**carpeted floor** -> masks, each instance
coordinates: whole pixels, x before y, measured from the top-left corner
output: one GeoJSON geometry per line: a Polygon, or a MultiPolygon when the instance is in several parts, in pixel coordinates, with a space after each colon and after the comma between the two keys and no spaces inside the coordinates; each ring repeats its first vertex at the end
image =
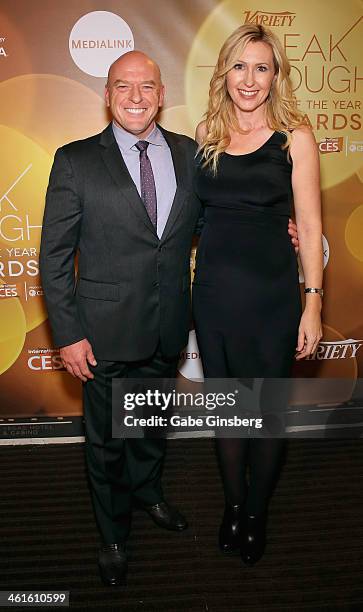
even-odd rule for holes
{"type": "Polygon", "coordinates": [[[164,476],[164,488],[168,498],[188,516],[190,528],[181,534],[159,530],[143,512],[135,512],[129,549],[130,553],[128,584],[125,588],[108,589],[100,584],[96,562],[98,541],[85,475],[82,445],[60,445],[0,447],[1,502],[0,507],[0,590],[70,590],[71,608],[83,610],[107,610],[159,612],[185,611],[236,612],[363,610],[363,443],[359,440],[293,440],[289,442],[288,458],[271,505],[268,549],[263,559],[253,569],[242,566],[238,557],[224,558],[217,550],[216,537],[223,504],[212,439],[170,440],[164,476]]]}

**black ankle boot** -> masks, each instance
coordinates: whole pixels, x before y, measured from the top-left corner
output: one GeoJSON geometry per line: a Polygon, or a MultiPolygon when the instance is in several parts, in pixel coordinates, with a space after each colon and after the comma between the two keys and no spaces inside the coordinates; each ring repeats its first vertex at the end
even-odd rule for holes
{"type": "Polygon", "coordinates": [[[226,504],[222,521],[219,531],[219,544],[220,550],[224,553],[229,553],[239,549],[240,547],[241,522],[242,512],[241,505],[234,505],[226,504]]]}
{"type": "Polygon", "coordinates": [[[266,528],[267,514],[262,514],[264,515],[256,516],[248,515],[245,517],[244,526],[241,536],[241,558],[244,563],[249,566],[253,566],[263,555],[266,544],[266,528]]]}

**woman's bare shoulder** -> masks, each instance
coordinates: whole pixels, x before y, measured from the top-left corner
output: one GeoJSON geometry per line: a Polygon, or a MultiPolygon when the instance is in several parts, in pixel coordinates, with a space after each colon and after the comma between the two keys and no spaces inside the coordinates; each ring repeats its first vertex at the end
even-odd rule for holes
{"type": "Polygon", "coordinates": [[[292,131],[292,138],[290,151],[293,159],[303,159],[305,155],[312,153],[316,155],[318,150],[314,134],[312,130],[308,125],[302,125],[292,131]]]}

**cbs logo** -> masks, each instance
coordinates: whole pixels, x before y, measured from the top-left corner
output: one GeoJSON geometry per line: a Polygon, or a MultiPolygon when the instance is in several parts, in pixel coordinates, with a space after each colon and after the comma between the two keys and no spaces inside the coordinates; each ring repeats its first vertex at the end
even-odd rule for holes
{"type": "Polygon", "coordinates": [[[349,145],[349,151],[353,153],[358,152],[363,152],[363,143],[353,143],[349,145]]]}
{"type": "Polygon", "coordinates": [[[43,296],[44,294],[43,290],[38,288],[31,288],[30,290],[29,288],[28,295],[31,297],[43,296]]]}

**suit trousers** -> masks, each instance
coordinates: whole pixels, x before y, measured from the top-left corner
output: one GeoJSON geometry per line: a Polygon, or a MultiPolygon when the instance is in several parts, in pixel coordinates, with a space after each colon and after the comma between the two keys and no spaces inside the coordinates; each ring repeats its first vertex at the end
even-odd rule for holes
{"type": "Polygon", "coordinates": [[[90,368],[95,378],[83,384],[83,396],[86,438],[86,457],[92,500],[96,519],[104,544],[121,543],[127,539],[131,524],[132,507],[135,503],[142,506],[149,506],[160,502],[163,498],[161,476],[166,443],[166,439],[126,439],[112,438],[112,378],[175,378],[177,369],[178,356],[167,358],[163,356],[159,347],[150,358],[136,362],[101,361],[97,360],[97,366],[90,368]]]}

